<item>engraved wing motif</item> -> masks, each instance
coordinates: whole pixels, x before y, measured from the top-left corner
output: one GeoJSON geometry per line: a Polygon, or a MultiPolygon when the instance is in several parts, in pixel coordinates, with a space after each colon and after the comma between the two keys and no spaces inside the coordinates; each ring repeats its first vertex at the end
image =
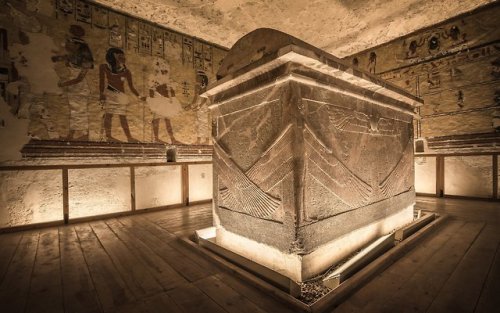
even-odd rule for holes
{"type": "Polygon", "coordinates": [[[395,126],[396,122],[396,121],[392,119],[380,118],[378,122],[378,124],[377,128],[380,134],[385,135],[397,135],[395,126]]]}
{"type": "Polygon", "coordinates": [[[284,179],[284,177],[293,171],[293,153],[292,149],[293,133],[292,126],[290,123],[280,134],[277,138],[246,173],[250,180],[259,185],[264,191],[268,191],[278,183],[284,179]]]}
{"type": "Polygon", "coordinates": [[[373,189],[369,184],[365,182],[357,176],[344,165],[318,138],[310,128],[306,126],[304,136],[308,158],[308,169],[310,174],[314,177],[325,187],[340,198],[341,201],[354,208],[362,206],[369,202],[373,189]]]}
{"type": "Polygon", "coordinates": [[[377,115],[369,115],[362,112],[350,110],[345,108],[341,108],[333,106],[329,106],[328,108],[330,122],[338,129],[342,131],[372,134],[377,135],[392,136],[397,135],[395,131],[395,120],[381,117],[377,115]]]}
{"type": "Polygon", "coordinates": [[[370,120],[369,116],[363,113],[356,111],[348,110],[343,108],[339,108],[334,106],[329,106],[328,109],[330,122],[338,129],[340,130],[353,132],[368,133],[370,129],[370,120]]]}
{"type": "Polygon", "coordinates": [[[281,200],[275,198],[265,192],[247,177],[217,142],[214,142],[214,164],[219,175],[225,183],[225,188],[219,191],[222,202],[221,206],[227,206],[228,208],[243,212],[252,216],[263,218],[267,218],[274,213],[281,204],[281,200]]]}
{"type": "Polygon", "coordinates": [[[402,154],[401,158],[385,179],[380,183],[379,182],[379,187],[383,195],[386,197],[392,196],[407,190],[402,190],[405,186],[409,178],[408,174],[411,169],[413,162],[413,156],[412,152],[413,146],[410,140],[407,144],[405,149],[402,154]]]}

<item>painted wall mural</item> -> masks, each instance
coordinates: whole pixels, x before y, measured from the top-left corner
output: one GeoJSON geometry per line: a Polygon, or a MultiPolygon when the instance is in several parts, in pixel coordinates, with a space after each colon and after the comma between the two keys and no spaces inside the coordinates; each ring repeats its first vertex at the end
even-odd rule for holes
{"type": "Polygon", "coordinates": [[[424,99],[424,105],[420,110],[422,119],[417,122],[416,137],[440,137],[477,135],[496,133],[500,132],[500,108],[499,104],[500,82],[499,68],[500,60],[500,29],[498,25],[498,16],[500,16],[500,6],[498,2],[486,7],[392,41],[346,58],[351,64],[376,74],[382,78],[424,99]]]}
{"type": "Polygon", "coordinates": [[[149,23],[82,0],[30,1],[0,0],[0,94],[10,113],[17,118],[28,121],[28,135],[33,139],[45,140],[146,143],[191,144],[209,144],[210,128],[207,104],[199,96],[202,89],[215,78],[215,74],[227,51],[223,48],[149,23]]]}

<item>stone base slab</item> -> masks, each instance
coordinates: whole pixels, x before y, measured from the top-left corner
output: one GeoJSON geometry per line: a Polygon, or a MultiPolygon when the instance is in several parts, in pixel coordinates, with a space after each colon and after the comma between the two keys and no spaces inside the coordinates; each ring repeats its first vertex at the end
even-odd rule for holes
{"type": "Polygon", "coordinates": [[[216,229],[216,243],[223,247],[286,276],[297,282],[301,282],[317,276],[346,257],[376,238],[389,233],[400,226],[410,222],[413,218],[413,204],[400,211],[383,219],[378,220],[364,226],[346,234],[323,245],[308,254],[302,255],[294,253],[286,253],[268,245],[261,243],[233,233],[220,226],[216,229]]]}

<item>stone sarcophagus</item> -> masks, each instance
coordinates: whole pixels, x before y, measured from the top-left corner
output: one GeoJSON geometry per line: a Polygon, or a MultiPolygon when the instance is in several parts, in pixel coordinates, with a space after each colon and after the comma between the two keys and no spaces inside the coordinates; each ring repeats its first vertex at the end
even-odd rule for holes
{"type": "Polygon", "coordinates": [[[269,29],[258,29],[239,40],[228,53],[218,73],[218,81],[210,86],[204,95],[210,102],[214,151],[214,215],[217,244],[285,275],[296,281],[304,281],[322,272],[376,238],[412,221],[414,200],[413,139],[413,122],[415,107],[422,103],[419,99],[371,75],[353,68],[331,55],[284,33],[269,29]]]}

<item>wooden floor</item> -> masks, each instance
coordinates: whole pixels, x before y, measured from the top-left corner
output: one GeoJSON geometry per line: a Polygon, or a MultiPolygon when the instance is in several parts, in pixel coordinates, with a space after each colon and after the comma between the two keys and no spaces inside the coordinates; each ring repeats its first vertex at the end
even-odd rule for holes
{"type": "MultiPolygon", "coordinates": [[[[0,312],[69,312],[73,313],[112,312],[204,312],[252,312],[294,312],[290,308],[257,289],[231,276],[178,241],[177,237],[212,224],[209,205],[196,206],[80,224],[0,235],[0,312]]],[[[432,235],[422,240],[420,245],[360,289],[332,312],[500,312],[500,203],[473,201],[419,198],[417,205],[423,209],[448,214],[452,217],[432,235]]]]}

